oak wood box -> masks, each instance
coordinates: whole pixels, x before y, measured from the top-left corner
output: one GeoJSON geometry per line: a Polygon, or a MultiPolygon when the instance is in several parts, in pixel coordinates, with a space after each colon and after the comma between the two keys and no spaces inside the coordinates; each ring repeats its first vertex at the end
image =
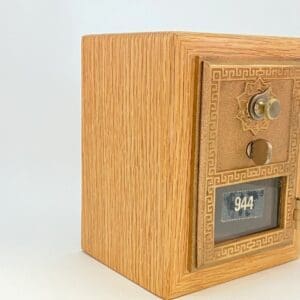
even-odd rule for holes
{"type": "Polygon", "coordinates": [[[100,35],[83,36],[82,44],[82,249],[93,257],[162,298],[170,299],[292,260],[296,257],[296,227],[297,223],[296,198],[300,196],[299,165],[300,39],[168,32],[100,35]],[[216,199],[219,189],[241,184],[276,178],[282,178],[279,203],[277,226],[216,243],[216,199]],[[276,120],[253,121],[247,112],[249,99],[256,93],[266,89],[281,102],[281,112],[276,120]],[[265,164],[258,165],[246,155],[246,145],[257,139],[269,141],[272,146],[272,160],[265,164]]]}

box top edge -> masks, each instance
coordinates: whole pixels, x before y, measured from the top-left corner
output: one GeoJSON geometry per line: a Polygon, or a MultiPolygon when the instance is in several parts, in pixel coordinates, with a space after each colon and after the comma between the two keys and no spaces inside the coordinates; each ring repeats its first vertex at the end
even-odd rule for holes
{"type": "Polygon", "coordinates": [[[105,36],[128,36],[151,35],[166,35],[182,37],[199,37],[232,38],[240,38],[242,37],[250,39],[264,38],[273,39],[299,40],[300,42],[300,37],[290,36],[276,36],[272,35],[250,34],[245,34],[223,33],[216,33],[218,32],[213,33],[203,32],[181,31],[147,31],[143,32],[127,32],[105,33],[99,33],[83,34],[81,39],[89,38],[93,38],[105,36]]]}

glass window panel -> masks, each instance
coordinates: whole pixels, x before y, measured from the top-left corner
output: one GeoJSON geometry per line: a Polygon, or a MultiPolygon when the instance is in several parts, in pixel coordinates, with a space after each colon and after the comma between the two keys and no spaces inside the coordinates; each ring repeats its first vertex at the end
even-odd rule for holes
{"type": "Polygon", "coordinates": [[[282,178],[272,178],[223,187],[217,188],[216,193],[215,218],[215,241],[216,243],[232,239],[270,229],[278,227],[279,223],[279,202],[282,178]]]}

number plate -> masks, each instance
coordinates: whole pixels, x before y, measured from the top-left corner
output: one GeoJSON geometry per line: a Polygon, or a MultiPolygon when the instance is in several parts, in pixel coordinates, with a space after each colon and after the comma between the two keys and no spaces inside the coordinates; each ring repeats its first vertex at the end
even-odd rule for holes
{"type": "Polygon", "coordinates": [[[262,217],[264,208],[264,189],[256,189],[254,190],[248,190],[228,192],[223,193],[223,204],[222,209],[221,222],[227,222],[244,219],[249,219],[262,217]]]}
{"type": "Polygon", "coordinates": [[[222,187],[216,189],[215,216],[215,242],[220,242],[236,238],[258,232],[274,228],[278,226],[279,201],[282,178],[273,178],[222,187]]]}

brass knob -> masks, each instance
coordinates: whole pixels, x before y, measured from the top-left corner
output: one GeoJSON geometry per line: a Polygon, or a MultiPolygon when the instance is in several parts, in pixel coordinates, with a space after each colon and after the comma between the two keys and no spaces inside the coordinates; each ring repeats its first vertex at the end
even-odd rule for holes
{"type": "Polygon", "coordinates": [[[270,142],[266,140],[262,139],[258,139],[251,142],[247,145],[246,152],[248,157],[253,160],[256,165],[262,165],[270,163],[270,162],[272,158],[272,146],[270,142]]]}
{"type": "Polygon", "coordinates": [[[249,105],[249,112],[252,118],[256,120],[260,120],[265,119],[272,120],[277,118],[279,114],[281,109],[280,105],[280,101],[272,96],[269,89],[264,92],[256,95],[250,100],[249,105]]]}

